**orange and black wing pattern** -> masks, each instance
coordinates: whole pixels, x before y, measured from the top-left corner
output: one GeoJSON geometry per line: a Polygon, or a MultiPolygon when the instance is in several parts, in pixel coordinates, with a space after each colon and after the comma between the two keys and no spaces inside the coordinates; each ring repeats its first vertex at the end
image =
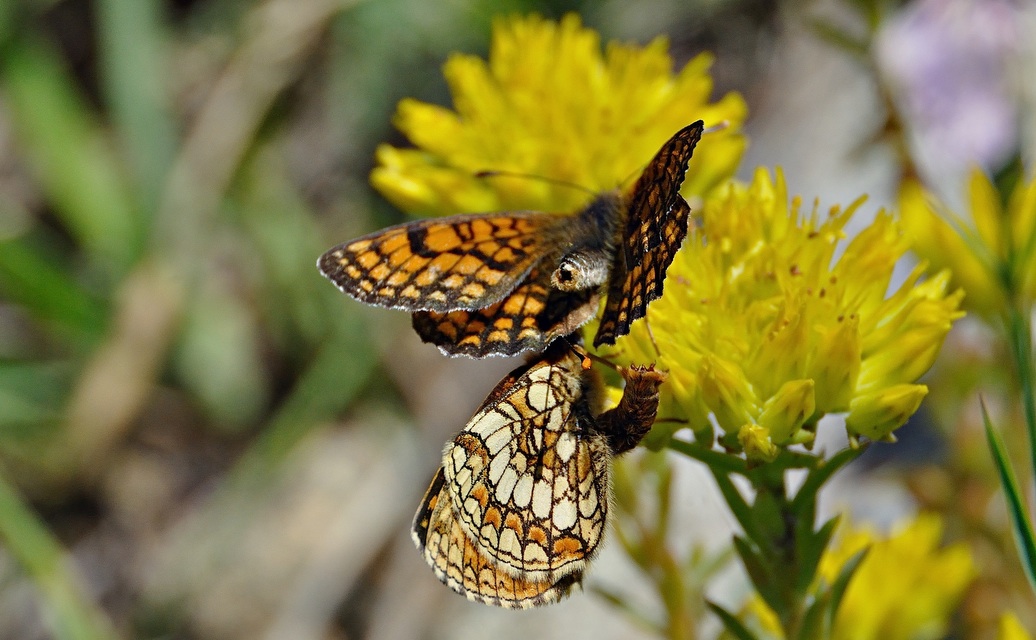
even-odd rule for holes
{"type": "Polygon", "coordinates": [[[529,608],[557,602],[582,581],[582,570],[573,571],[557,579],[545,576],[523,576],[489,558],[480,544],[466,532],[453,508],[444,480],[444,470],[440,466],[424,498],[413,523],[413,537],[438,579],[454,591],[467,597],[471,600],[505,608],[529,608]]]}
{"type": "Polygon", "coordinates": [[[607,527],[610,457],[635,447],[650,429],[657,412],[659,387],[666,375],[648,366],[619,369],[627,384],[617,406],[599,415],[593,415],[602,380],[584,367],[585,353],[568,342],[558,341],[539,357],[518,368],[502,380],[463,429],[444,449],[440,466],[415,516],[412,532],[414,542],[439,579],[455,591],[475,601],[508,608],[527,608],[557,602],[581,581],[599,547],[607,527]]]}
{"type": "Polygon", "coordinates": [[[318,261],[319,270],[345,293],[368,304],[410,311],[428,310],[441,313],[458,310],[484,308],[498,301],[516,288],[543,256],[554,249],[556,229],[564,223],[564,215],[537,212],[504,212],[497,214],[461,215],[437,219],[422,220],[390,227],[337,246],[326,252],[318,261]]]}
{"type": "Polygon", "coordinates": [[[614,260],[609,280],[606,306],[593,345],[613,344],[617,338],[627,334],[632,322],[644,316],[648,303],[662,295],[665,273],[687,233],[690,208],[679,192],[695,147],[703,132],[704,122],[697,121],[676,133],[659,151],[638,180],[630,196],[625,227],[614,260]]]}
{"type": "Polygon", "coordinates": [[[536,267],[520,285],[502,299],[485,308],[473,310],[460,310],[443,313],[432,311],[420,311],[413,314],[413,327],[423,341],[434,344],[447,354],[480,358],[493,355],[511,356],[530,350],[541,351],[555,338],[571,333],[591,319],[596,314],[599,303],[599,294],[596,289],[576,291],[562,291],[551,287],[549,270],[536,267]]]}

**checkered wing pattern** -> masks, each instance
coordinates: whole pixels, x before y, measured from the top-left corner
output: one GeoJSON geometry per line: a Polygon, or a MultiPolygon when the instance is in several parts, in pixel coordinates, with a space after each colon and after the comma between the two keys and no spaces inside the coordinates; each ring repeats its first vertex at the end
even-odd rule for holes
{"type": "Polygon", "coordinates": [[[455,514],[449,494],[446,489],[443,469],[439,468],[422,502],[414,524],[414,538],[438,578],[453,590],[473,600],[496,606],[511,608],[527,608],[556,602],[566,595],[582,578],[582,572],[574,571],[556,581],[518,576],[490,559],[479,544],[468,534],[455,514]]]}
{"type": "Polygon", "coordinates": [[[565,345],[550,352],[527,369],[504,380],[458,436],[445,448],[442,465],[413,523],[415,541],[442,582],[471,599],[509,608],[525,608],[557,601],[580,581],[587,563],[598,547],[605,527],[608,489],[608,438],[594,430],[584,387],[587,381],[580,357],[565,345]]]}
{"type": "Polygon", "coordinates": [[[606,306],[593,345],[613,344],[617,338],[627,334],[632,322],[644,316],[648,303],[662,295],[665,273],[687,233],[690,210],[689,206],[679,193],[694,149],[702,134],[704,126],[701,120],[676,133],[659,151],[636,183],[630,197],[625,229],[610,274],[606,306]]]}
{"type": "Polygon", "coordinates": [[[436,345],[446,354],[480,358],[492,355],[514,355],[530,350],[541,351],[554,339],[572,332],[595,315],[600,300],[597,290],[563,291],[550,287],[550,272],[536,267],[525,281],[503,299],[485,308],[476,310],[461,310],[444,313],[429,311],[416,312],[413,316],[413,327],[423,340],[436,345]]]}
{"type": "Polygon", "coordinates": [[[461,215],[437,219],[422,220],[387,228],[332,248],[318,260],[318,269],[345,293],[369,304],[411,311],[429,310],[441,313],[457,310],[483,308],[497,302],[513,290],[544,255],[555,249],[557,230],[565,225],[565,215],[536,212],[507,212],[496,214],[461,215]]]}

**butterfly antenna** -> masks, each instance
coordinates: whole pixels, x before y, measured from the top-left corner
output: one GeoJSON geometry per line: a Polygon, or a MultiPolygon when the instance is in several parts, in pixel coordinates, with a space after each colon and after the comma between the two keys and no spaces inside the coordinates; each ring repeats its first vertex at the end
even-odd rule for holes
{"type": "Polygon", "coordinates": [[[551,184],[581,191],[596,196],[598,192],[582,185],[564,180],[540,175],[501,170],[482,170],[474,173],[474,177],[481,179],[500,177],[507,177],[537,180],[551,184]]]}
{"type": "Polygon", "coordinates": [[[648,314],[646,312],[644,319],[645,325],[649,339],[655,351],[658,358],[661,359],[661,353],[659,349],[655,338],[652,331],[649,320],[648,314]]]}

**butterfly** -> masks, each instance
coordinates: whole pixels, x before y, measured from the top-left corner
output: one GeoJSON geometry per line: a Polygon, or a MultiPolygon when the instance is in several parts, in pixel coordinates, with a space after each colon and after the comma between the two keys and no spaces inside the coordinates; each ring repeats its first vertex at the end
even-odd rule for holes
{"type": "Polygon", "coordinates": [[[618,406],[600,414],[597,404],[601,389],[599,379],[583,365],[589,361],[565,340],[559,340],[532,362],[514,370],[498,384],[459,435],[446,445],[441,464],[415,516],[412,531],[413,540],[438,578],[455,591],[475,601],[508,608],[526,608],[557,602],[579,583],[601,542],[607,519],[609,496],[609,459],[636,446],[653,424],[658,406],[658,389],[666,375],[649,366],[619,368],[627,384],[618,406]]]}
{"type": "Polygon", "coordinates": [[[554,339],[572,332],[597,314],[602,293],[608,297],[593,345],[610,344],[629,331],[632,322],[645,315],[648,303],[662,295],[665,273],[687,232],[690,207],[679,193],[692,153],[705,128],[701,120],[678,131],[662,146],[626,196],[618,190],[602,193],[576,214],[527,211],[472,214],[422,220],[389,227],[332,248],[320,257],[317,268],[345,293],[368,304],[413,312],[413,326],[423,341],[435,344],[446,354],[476,357],[517,354],[529,350],[541,351],[554,339]]]}

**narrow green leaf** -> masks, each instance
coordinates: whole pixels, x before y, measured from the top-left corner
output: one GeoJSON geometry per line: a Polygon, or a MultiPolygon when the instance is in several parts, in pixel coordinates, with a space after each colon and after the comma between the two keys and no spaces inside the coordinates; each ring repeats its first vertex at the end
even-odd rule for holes
{"type": "Polygon", "coordinates": [[[1012,309],[1009,320],[1010,328],[1009,340],[1018,375],[1019,386],[1021,391],[1026,430],[1028,437],[1031,469],[1036,473],[1036,374],[1032,348],[1031,331],[1031,312],[1012,309]]]}
{"type": "Polygon", "coordinates": [[[678,439],[673,437],[667,444],[668,448],[693,458],[707,465],[710,469],[726,473],[736,473],[744,475],[748,472],[747,465],[744,460],[735,456],[716,451],[698,444],[678,439]]]}
{"type": "Polygon", "coordinates": [[[796,640],[817,640],[830,638],[829,632],[823,628],[826,619],[825,612],[827,612],[829,604],[829,593],[823,592],[817,595],[807,608],[802,618],[797,635],[795,636],[796,640]]]}
{"type": "Polygon", "coordinates": [[[44,188],[62,222],[85,247],[90,256],[118,274],[129,268],[142,248],[142,238],[136,207],[122,173],[123,169],[113,151],[103,129],[90,111],[69,73],[53,50],[38,41],[23,38],[9,44],[0,60],[5,103],[20,142],[39,182],[44,188]]]}
{"type": "Polygon", "coordinates": [[[71,367],[63,363],[13,362],[0,361],[0,447],[6,446],[13,440],[42,435],[39,430],[40,424],[58,420],[61,415],[61,408],[70,384],[71,367]]]}
{"type": "Polygon", "coordinates": [[[755,550],[745,538],[734,535],[733,540],[733,545],[753,585],[760,596],[779,615],[786,609],[779,584],[781,578],[775,574],[774,569],[763,555],[755,550]]]}
{"type": "Polygon", "coordinates": [[[863,446],[856,449],[848,448],[839,452],[809,472],[803,484],[792,501],[791,508],[792,512],[813,522],[815,511],[816,497],[820,489],[834,473],[862,454],[867,448],[863,446]]]}
{"type": "Polygon", "coordinates": [[[851,556],[843,566],[835,580],[832,584],[830,590],[830,598],[829,617],[827,623],[828,629],[833,629],[837,613],[849,584],[865,558],[869,551],[868,547],[851,556]]]}
{"type": "Polygon", "coordinates": [[[99,0],[95,3],[99,36],[101,78],[118,136],[129,160],[145,210],[150,213],[156,208],[176,146],[176,132],[167,102],[167,87],[163,84],[169,76],[164,48],[167,34],[162,21],[164,6],[156,0],[99,0]]]}
{"type": "Polygon", "coordinates": [[[1024,500],[1001,438],[992,425],[983,400],[982,409],[988,445],[999,475],[1012,522],[1012,527],[1024,570],[1032,589],[1036,592],[1036,538],[1024,504],[1024,500]]]}
{"type": "Polygon", "coordinates": [[[802,522],[796,536],[796,540],[799,572],[796,578],[795,590],[799,593],[805,593],[814,581],[817,568],[822,557],[838,524],[840,517],[836,516],[829,520],[817,531],[812,531],[812,523],[802,522]]]}
{"type": "Polygon", "coordinates": [[[68,554],[39,518],[4,479],[0,476],[0,541],[35,583],[43,602],[43,607],[55,638],[59,640],[113,640],[117,637],[104,613],[83,595],[75,575],[68,569],[68,554]]]}
{"type": "Polygon", "coordinates": [[[27,311],[41,320],[59,323],[88,340],[99,338],[106,325],[107,313],[102,302],[87,292],[70,274],[58,266],[58,261],[41,248],[36,246],[28,238],[0,241],[0,291],[7,300],[23,306],[27,311]]]}
{"type": "Polygon", "coordinates": [[[728,476],[724,473],[715,469],[711,469],[718,486],[729,508],[738,521],[747,537],[760,548],[768,548],[772,543],[763,530],[759,529],[751,508],[728,476]]]}
{"type": "Polygon", "coordinates": [[[719,605],[711,601],[706,601],[707,605],[712,612],[719,617],[726,630],[739,640],[756,640],[756,636],[739,620],[732,614],[719,605]]]}
{"type": "Polygon", "coordinates": [[[22,38],[7,47],[0,59],[5,103],[26,154],[37,178],[54,206],[54,210],[72,234],[87,250],[89,257],[110,271],[115,278],[128,270],[142,246],[143,237],[133,199],[122,172],[123,168],[111,148],[103,130],[76,89],[74,81],[52,48],[29,38],[22,38]]]}

